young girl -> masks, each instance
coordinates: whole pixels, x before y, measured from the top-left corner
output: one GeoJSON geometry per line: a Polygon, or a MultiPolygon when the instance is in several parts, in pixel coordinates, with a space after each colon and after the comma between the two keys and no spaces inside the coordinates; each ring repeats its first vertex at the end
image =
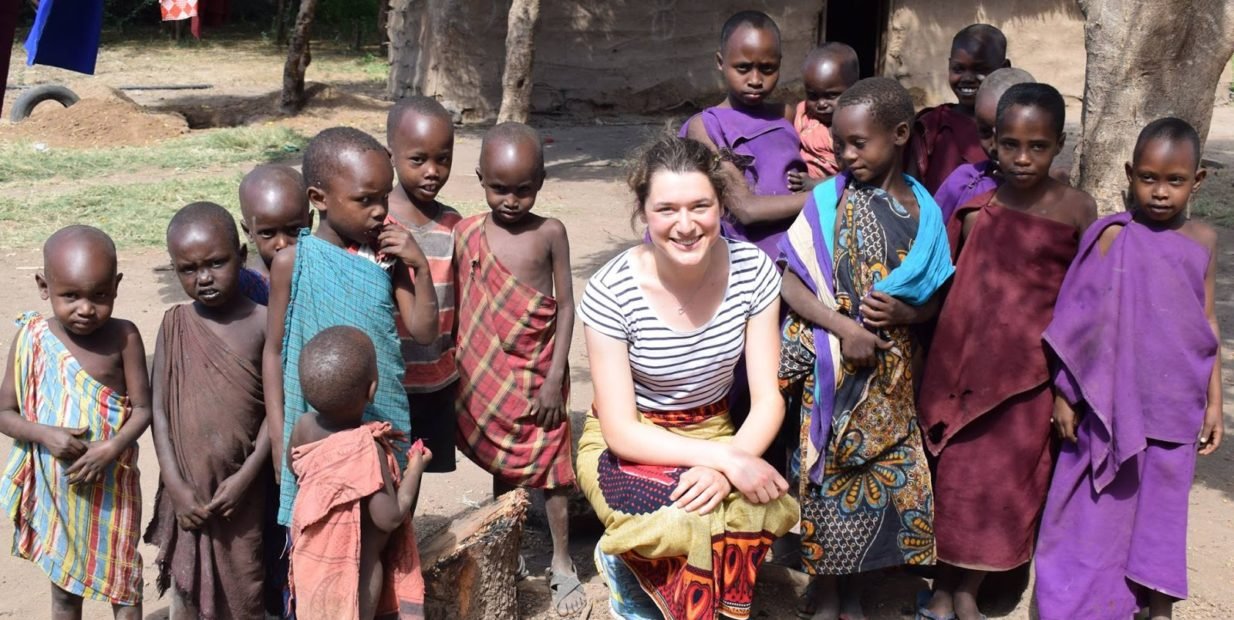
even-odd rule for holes
{"type": "Polygon", "coordinates": [[[742,11],[729,18],[723,26],[716,58],[728,92],[725,101],[691,118],[682,128],[681,135],[701,142],[713,151],[731,154],[722,165],[732,191],[729,216],[724,223],[723,234],[729,238],[752,242],[774,259],[778,241],[803,205],[806,196],[792,193],[788,186],[789,172],[805,173],[806,167],[800,156],[800,141],[791,121],[794,111],[790,105],[768,101],[778,82],[782,56],[779,29],[770,17],[758,11],[742,11]]]}
{"type": "Polygon", "coordinates": [[[1217,235],[1209,225],[1186,219],[1186,205],[1206,174],[1199,166],[1200,146],[1197,131],[1181,119],[1165,118],[1149,124],[1140,134],[1127,173],[1134,210],[1102,218],[1084,237],[1078,258],[1067,273],[1045,340],[1060,363],[1055,379],[1054,423],[1064,441],[1046,503],[1039,541],[1036,590],[1041,620],[1127,618],[1146,604],[1153,619],[1171,618],[1172,602],[1187,595],[1186,537],[1188,496],[1198,452],[1207,456],[1217,449],[1222,437],[1222,400],[1219,332],[1214,310],[1217,235]]]}
{"type": "Polygon", "coordinates": [[[981,619],[975,598],[986,571],[1007,571],[1029,561],[1052,467],[1050,421],[1053,398],[1041,335],[1050,320],[1063,276],[1075,255],[1079,237],[1096,216],[1093,198],[1050,177],[1050,166],[1063,145],[1064,103],[1058,91],[1046,84],[1013,85],[998,102],[994,139],[1003,182],[997,189],[959,209],[951,221],[952,246],[957,253],[955,277],[941,312],[922,377],[919,405],[927,446],[936,457],[934,488],[936,503],[935,533],[940,566],[932,597],[922,597],[919,615],[929,618],[981,619]]]}
{"type": "Polygon", "coordinates": [[[921,565],[934,563],[933,516],[930,476],[916,419],[911,365],[919,347],[910,325],[930,319],[936,306],[931,299],[953,272],[940,211],[922,185],[902,173],[901,161],[914,111],[909,94],[892,78],[871,78],[858,82],[838,99],[832,127],[837,155],[847,171],[817,187],[781,246],[787,260],[782,296],[793,311],[785,327],[781,367],[783,382],[803,381],[799,485],[802,510],[802,558],[805,572],[822,577],[802,607],[816,618],[862,617],[856,580],[849,579],[841,602],[837,577],[906,564],[921,565]]]}

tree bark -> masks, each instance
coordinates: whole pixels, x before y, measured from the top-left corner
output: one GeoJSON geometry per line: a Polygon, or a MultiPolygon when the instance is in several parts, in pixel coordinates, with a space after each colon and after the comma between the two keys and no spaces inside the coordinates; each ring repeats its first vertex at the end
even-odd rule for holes
{"type": "Polygon", "coordinates": [[[508,26],[506,38],[506,54],[502,82],[502,99],[497,122],[512,121],[526,123],[529,117],[532,88],[532,73],[534,53],[534,35],[539,16],[539,0],[513,0],[508,16],[508,26]]]}
{"type": "Polygon", "coordinates": [[[1215,91],[1222,72],[1234,52],[1234,3],[1226,0],[1078,0],[1085,19],[1086,72],[1082,121],[1082,135],[1072,176],[1079,187],[1093,195],[1103,214],[1126,209],[1124,163],[1129,160],[1138,134],[1145,124],[1163,116],[1176,116],[1194,124],[1202,139],[1206,139],[1215,99],[1215,91]]]}
{"type": "Polygon", "coordinates": [[[425,580],[425,615],[429,618],[449,618],[461,620],[482,620],[496,618],[518,618],[518,607],[515,580],[523,527],[529,502],[527,490],[517,489],[468,513],[420,543],[421,564],[425,580]]]}
{"type": "Polygon", "coordinates": [[[305,105],[305,73],[311,61],[310,43],[309,38],[316,7],[318,0],[301,0],[299,11],[292,34],[284,70],[280,107],[281,113],[290,115],[298,113],[305,105]]]}

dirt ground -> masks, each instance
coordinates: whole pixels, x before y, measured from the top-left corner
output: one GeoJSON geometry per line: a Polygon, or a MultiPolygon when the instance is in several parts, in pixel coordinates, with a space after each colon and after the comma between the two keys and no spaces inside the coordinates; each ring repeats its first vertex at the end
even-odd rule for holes
{"type": "MultiPolygon", "coordinates": [[[[153,110],[182,112],[191,128],[273,121],[310,134],[329,125],[348,124],[383,136],[385,103],[380,101],[381,79],[354,57],[324,49],[315,52],[308,79],[321,83],[319,100],[300,117],[279,120],[270,114],[273,86],[281,82],[281,55],[259,43],[221,42],[182,47],[165,44],[104,46],[96,78],[84,78],[53,69],[24,67],[24,54],[15,51],[9,84],[32,84],[50,81],[112,85],[210,83],[214,87],[199,91],[129,91],[131,99],[153,110]]],[[[570,231],[575,289],[580,294],[587,278],[613,256],[639,239],[629,220],[630,200],[622,182],[621,161],[630,149],[662,125],[662,121],[614,118],[579,120],[539,118],[534,121],[547,136],[548,179],[536,208],[561,219],[570,231]]],[[[1191,500],[1189,546],[1190,598],[1176,607],[1178,619],[1234,618],[1234,440],[1216,455],[1200,460],[1191,500]]],[[[123,252],[120,263],[125,276],[116,315],[136,321],[151,352],[161,316],[167,307],[186,300],[170,273],[159,270],[168,260],[160,248],[123,252]]],[[[456,473],[426,476],[416,521],[421,536],[490,497],[489,477],[462,457],[456,473]]],[[[49,596],[46,578],[31,564],[0,553],[0,617],[45,618],[49,596]]],[[[14,317],[26,309],[49,310],[39,299],[32,276],[42,263],[36,247],[0,255],[0,316],[14,317]]],[[[872,577],[863,597],[873,620],[911,618],[913,593],[928,586],[924,578],[897,571],[872,577]]],[[[520,608],[526,618],[553,618],[543,572],[549,561],[549,543],[541,522],[532,521],[523,543],[533,577],[520,585],[520,608]]],[[[483,197],[473,171],[479,148],[479,130],[463,129],[458,136],[453,174],[442,195],[446,201],[475,211],[483,197]]],[[[802,575],[769,565],[760,578],[754,618],[790,618],[804,582],[802,575]]],[[[571,547],[593,607],[591,618],[607,617],[606,592],[589,557],[600,533],[579,519],[571,547]]],[[[1234,345],[1234,230],[1222,229],[1218,310],[1224,332],[1227,368],[1234,345]]],[[[1032,617],[1022,575],[1005,578],[1003,592],[988,608],[991,617],[1024,619],[1032,617]]],[[[578,420],[590,404],[592,389],[579,327],[571,351],[573,391],[571,414],[578,420]]],[[[1218,108],[1207,156],[1220,164],[1234,166],[1234,108],[1218,108]]],[[[145,520],[150,516],[158,469],[149,434],[140,441],[145,520]]],[[[155,598],[152,547],[140,548],[146,563],[146,617],[166,618],[168,600],[155,598]]],[[[1223,198],[1232,193],[1231,180],[1219,169],[1208,191],[1223,198]]],[[[1226,372],[1226,427],[1234,432],[1234,390],[1226,372]]],[[[107,605],[87,602],[86,618],[110,617],[107,605]]],[[[6,121],[0,124],[0,141],[19,137],[6,121]]],[[[10,540],[11,524],[0,521],[0,541],[10,540]]],[[[0,453],[8,453],[9,440],[0,438],[0,453]]]]}

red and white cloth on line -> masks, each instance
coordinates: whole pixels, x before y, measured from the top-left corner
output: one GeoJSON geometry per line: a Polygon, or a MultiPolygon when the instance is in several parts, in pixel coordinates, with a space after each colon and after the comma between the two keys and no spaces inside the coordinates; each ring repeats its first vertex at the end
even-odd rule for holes
{"type": "Polygon", "coordinates": [[[198,15],[198,0],[160,0],[161,17],[163,21],[173,21],[193,18],[198,15]]]}

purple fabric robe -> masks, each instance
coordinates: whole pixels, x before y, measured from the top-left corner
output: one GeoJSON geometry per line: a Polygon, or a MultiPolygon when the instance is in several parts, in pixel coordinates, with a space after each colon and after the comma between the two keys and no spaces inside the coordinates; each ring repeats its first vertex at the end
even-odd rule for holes
{"type": "MultiPolygon", "coordinates": [[[[743,172],[749,188],[756,195],[787,195],[792,193],[787,186],[787,176],[790,171],[806,172],[806,164],[800,157],[801,141],[792,124],[781,115],[772,114],[760,115],[730,108],[712,107],[700,113],[707,134],[717,148],[730,150],[740,160],[735,162],[743,172]]],[[[766,225],[746,226],[732,219],[726,219],[723,226],[724,236],[753,243],[774,259],[778,254],[777,244],[792,223],[792,218],[766,225]]],[[[689,120],[680,129],[680,135],[685,138],[689,125],[689,120]]]]}
{"type": "Polygon", "coordinates": [[[935,200],[942,212],[944,222],[949,221],[952,215],[957,208],[966,204],[976,197],[997,189],[998,184],[992,175],[995,164],[988,160],[976,164],[966,163],[955,169],[946,179],[934,195],[935,200]]]}
{"type": "Polygon", "coordinates": [[[1036,588],[1041,620],[1072,618],[1126,618],[1147,602],[1147,590],[1158,590],[1178,599],[1187,597],[1186,541],[1187,497],[1195,467],[1195,445],[1207,403],[1207,388],[1219,345],[1204,312],[1204,282],[1210,259],[1208,250],[1179,232],[1150,229],[1123,213],[1104,218],[1089,228],[1060,292],[1053,320],[1043,337],[1060,361],[1054,384],[1081,416],[1076,443],[1063,443],[1042,518],[1036,561],[1036,588]],[[1124,227],[1103,257],[1096,242],[1104,229],[1121,223],[1124,227]]]}

